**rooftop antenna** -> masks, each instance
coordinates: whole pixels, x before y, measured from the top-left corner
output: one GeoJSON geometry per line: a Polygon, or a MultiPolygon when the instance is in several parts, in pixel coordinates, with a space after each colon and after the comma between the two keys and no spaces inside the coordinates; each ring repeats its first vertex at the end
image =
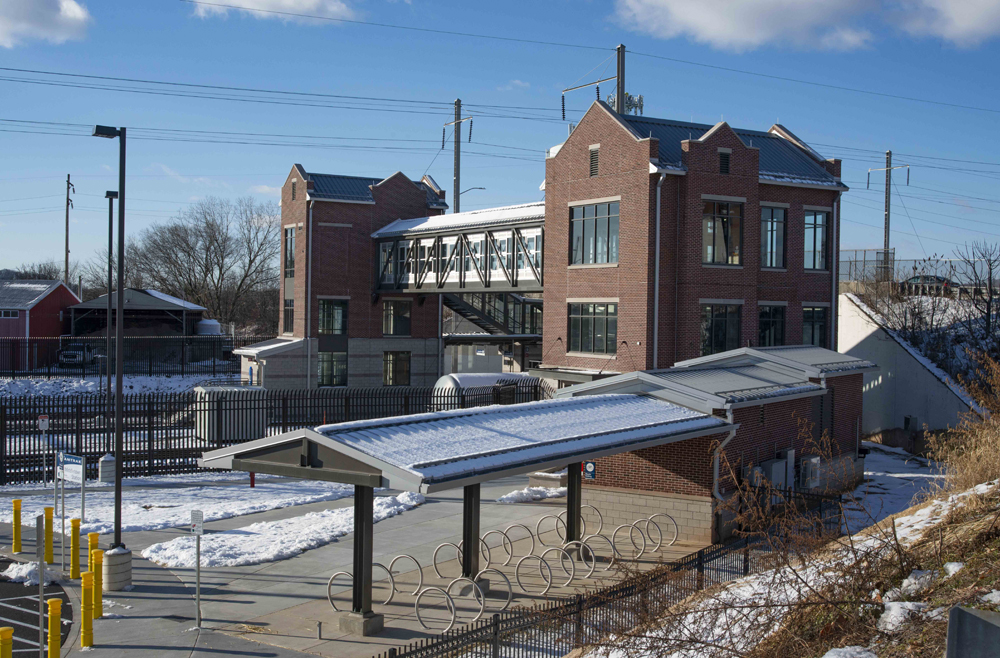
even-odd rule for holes
{"type": "Polygon", "coordinates": [[[637,110],[640,114],[642,110],[642,97],[631,97],[625,91],[625,57],[626,49],[624,45],[620,44],[616,47],[617,63],[616,75],[568,88],[562,90],[562,102],[563,120],[565,120],[565,93],[592,86],[596,87],[597,101],[601,100],[599,85],[604,82],[616,79],[616,91],[613,97],[613,109],[620,114],[626,114],[629,109],[637,110]]]}

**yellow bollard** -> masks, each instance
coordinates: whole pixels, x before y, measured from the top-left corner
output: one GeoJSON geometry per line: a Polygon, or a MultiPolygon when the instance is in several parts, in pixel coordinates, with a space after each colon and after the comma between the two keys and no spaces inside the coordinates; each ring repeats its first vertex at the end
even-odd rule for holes
{"type": "Polygon", "coordinates": [[[58,598],[52,598],[47,600],[49,620],[48,629],[48,656],[55,658],[59,656],[61,652],[61,612],[62,600],[58,598]]]}
{"type": "Polygon", "coordinates": [[[71,519],[70,558],[70,579],[76,579],[80,578],[80,531],[81,519],[71,519]]]}
{"type": "Polygon", "coordinates": [[[93,559],[92,555],[94,551],[98,549],[99,533],[88,533],[87,568],[87,570],[93,572],[93,559]]]}
{"type": "Polygon", "coordinates": [[[44,507],[44,539],[45,543],[44,550],[44,561],[48,564],[54,564],[53,545],[53,521],[54,507],[44,507]]]}
{"type": "Polygon", "coordinates": [[[13,507],[12,552],[16,554],[22,552],[21,539],[21,507],[22,501],[19,499],[13,499],[13,507]]]}
{"type": "Polygon", "coordinates": [[[0,658],[12,658],[13,628],[7,627],[2,627],[0,630],[0,658]]]}
{"type": "Polygon", "coordinates": [[[92,555],[94,563],[94,619],[99,619],[103,617],[103,562],[104,550],[95,549],[92,555]]]}
{"type": "Polygon", "coordinates": [[[81,617],[82,615],[81,628],[81,648],[91,647],[93,643],[93,574],[89,571],[83,573],[81,586],[82,594],[81,617]]]}

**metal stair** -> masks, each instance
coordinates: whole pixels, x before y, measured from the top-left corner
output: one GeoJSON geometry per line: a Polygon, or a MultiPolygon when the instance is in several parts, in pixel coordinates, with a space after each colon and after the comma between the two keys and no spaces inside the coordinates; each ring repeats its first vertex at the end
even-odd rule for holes
{"type": "Polygon", "coordinates": [[[446,293],[442,295],[444,305],[461,317],[471,322],[491,335],[530,334],[541,333],[540,300],[535,300],[511,293],[446,293]]]}

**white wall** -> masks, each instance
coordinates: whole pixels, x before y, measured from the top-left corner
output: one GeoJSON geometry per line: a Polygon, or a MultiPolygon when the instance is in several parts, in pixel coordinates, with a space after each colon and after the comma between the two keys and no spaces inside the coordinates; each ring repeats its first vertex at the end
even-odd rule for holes
{"type": "Polygon", "coordinates": [[[930,370],[913,356],[875,322],[845,294],[840,294],[838,306],[838,352],[875,362],[881,370],[864,374],[862,430],[866,434],[883,430],[904,427],[905,416],[917,416],[920,429],[925,425],[933,430],[957,426],[960,415],[969,411],[969,406],[930,370]]]}

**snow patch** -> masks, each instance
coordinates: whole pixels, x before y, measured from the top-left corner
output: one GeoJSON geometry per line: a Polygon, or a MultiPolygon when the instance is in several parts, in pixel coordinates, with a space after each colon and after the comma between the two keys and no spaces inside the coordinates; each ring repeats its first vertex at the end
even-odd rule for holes
{"type": "MultiPolygon", "coordinates": [[[[96,394],[103,395],[106,389],[106,380],[94,376],[88,379],[77,379],[68,370],[69,376],[56,376],[51,378],[0,379],[0,397],[11,396],[30,396],[61,397],[96,394]]],[[[238,375],[221,375],[212,376],[200,375],[123,376],[123,389],[125,394],[184,392],[189,391],[207,380],[238,379],[238,375]]]]}
{"type": "MultiPolygon", "coordinates": [[[[38,562],[22,563],[15,562],[10,564],[4,572],[0,572],[0,577],[6,578],[9,582],[22,583],[26,586],[37,586],[39,582],[38,562]]],[[[47,585],[59,582],[59,574],[45,568],[44,572],[45,584],[47,585]]]]}
{"type": "Polygon", "coordinates": [[[964,568],[965,563],[961,562],[946,562],[943,566],[947,578],[949,578],[957,574],[960,570],[964,568]]]}
{"type": "Polygon", "coordinates": [[[980,596],[980,600],[986,603],[994,605],[1000,605],[1000,590],[994,590],[987,594],[980,596]]]}
{"type": "Polygon", "coordinates": [[[567,487],[528,487],[523,489],[510,492],[496,499],[498,503],[509,504],[530,502],[538,500],[550,498],[563,497],[567,495],[567,487]]]}
{"type": "MultiPolygon", "coordinates": [[[[319,511],[280,521],[262,522],[223,532],[203,535],[201,545],[201,562],[203,567],[232,567],[253,565],[290,558],[305,551],[323,546],[353,531],[354,509],[350,508],[319,511]]],[[[143,557],[164,566],[174,568],[193,568],[196,564],[195,537],[183,536],[169,541],[153,545],[142,551],[143,557]]],[[[377,498],[374,503],[374,521],[378,522],[414,508],[425,501],[424,495],[408,492],[395,496],[377,498]]]]}
{"type": "Polygon", "coordinates": [[[859,646],[849,646],[847,647],[832,649],[825,654],[822,658],[877,658],[876,654],[870,650],[859,646]]]}
{"type": "Polygon", "coordinates": [[[938,571],[924,570],[913,570],[909,576],[901,583],[900,590],[904,596],[913,596],[917,595],[929,587],[938,574],[938,571]]]}
{"type": "Polygon", "coordinates": [[[929,606],[925,603],[917,602],[886,602],[884,611],[877,624],[878,629],[887,633],[892,633],[898,630],[911,616],[924,610],[929,606]]]}

